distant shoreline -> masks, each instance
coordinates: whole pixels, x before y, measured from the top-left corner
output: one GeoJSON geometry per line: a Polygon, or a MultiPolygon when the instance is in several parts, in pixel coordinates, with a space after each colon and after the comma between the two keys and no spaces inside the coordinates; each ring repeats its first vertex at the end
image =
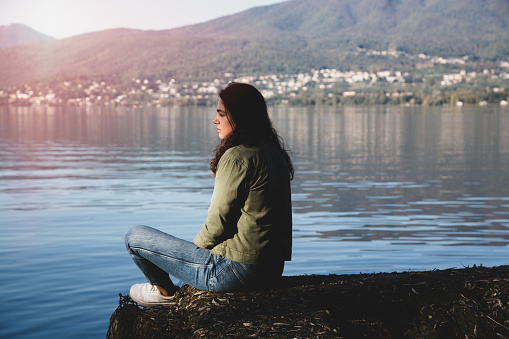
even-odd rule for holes
{"type": "MultiPolygon", "coordinates": [[[[378,105],[389,106],[420,107],[429,107],[450,106],[454,107],[471,106],[508,106],[509,97],[503,92],[499,94],[487,92],[483,93],[462,91],[462,94],[445,92],[435,97],[431,97],[398,93],[359,93],[355,96],[345,97],[341,94],[329,95],[322,93],[315,93],[311,95],[296,95],[289,99],[271,98],[266,98],[268,106],[284,106],[297,107],[316,106],[320,107],[339,106],[374,106],[378,105]]],[[[45,99],[35,100],[15,99],[4,96],[0,98],[0,105],[23,106],[98,106],[131,107],[212,107],[217,104],[217,98],[192,98],[158,101],[128,101],[118,102],[114,100],[106,101],[93,101],[71,99],[67,101],[57,98],[50,101],[45,99]]]]}

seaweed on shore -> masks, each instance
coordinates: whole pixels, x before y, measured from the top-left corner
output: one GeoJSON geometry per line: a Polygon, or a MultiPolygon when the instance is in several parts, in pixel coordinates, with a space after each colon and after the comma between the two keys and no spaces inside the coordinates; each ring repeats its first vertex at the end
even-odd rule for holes
{"type": "Polygon", "coordinates": [[[140,308],[126,296],[121,296],[119,306],[111,317],[107,338],[214,338],[237,337],[282,338],[491,338],[509,338],[509,265],[491,268],[482,267],[414,272],[347,275],[319,275],[283,277],[279,286],[275,289],[236,293],[217,293],[201,291],[186,285],[176,293],[177,307],[140,308]]]}

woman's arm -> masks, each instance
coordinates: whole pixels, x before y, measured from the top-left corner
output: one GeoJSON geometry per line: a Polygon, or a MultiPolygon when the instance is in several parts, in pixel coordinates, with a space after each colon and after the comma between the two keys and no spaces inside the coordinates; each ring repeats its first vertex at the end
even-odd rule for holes
{"type": "Polygon", "coordinates": [[[234,236],[237,231],[237,223],[241,214],[241,209],[246,199],[248,191],[247,180],[248,168],[242,161],[225,153],[220,161],[216,175],[214,189],[209,209],[207,218],[201,230],[196,236],[193,241],[197,246],[204,248],[211,249],[225,240],[234,236]]]}

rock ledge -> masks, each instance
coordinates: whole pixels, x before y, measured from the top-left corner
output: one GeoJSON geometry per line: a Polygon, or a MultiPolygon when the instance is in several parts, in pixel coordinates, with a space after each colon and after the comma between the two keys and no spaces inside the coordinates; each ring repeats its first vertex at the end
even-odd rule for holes
{"type": "Polygon", "coordinates": [[[471,268],[412,272],[347,275],[318,275],[283,277],[275,289],[237,293],[212,293],[185,286],[176,293],[177,306],[169,308],[140,308],[127,296],[120,295],[120,304],[111,317],[107,338],[214,338],[237,337],[286,338],[449,338],[509,338],[509,265],[490,268],[475,266],[471,268]]]}

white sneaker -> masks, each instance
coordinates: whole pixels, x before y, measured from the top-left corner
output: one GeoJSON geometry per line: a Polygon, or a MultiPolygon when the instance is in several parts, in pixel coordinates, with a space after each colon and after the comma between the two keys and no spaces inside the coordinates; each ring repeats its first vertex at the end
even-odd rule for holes
{"type": "Polygon", "coordinates": [[[142,284],[136,284],[131,287],[130,292],[130,296],[134,301],[140,305],[145,307],[162,306],[175,306],[174,296],[167,297],[162,295],[155,285],[148,283],[142,284]]]}

